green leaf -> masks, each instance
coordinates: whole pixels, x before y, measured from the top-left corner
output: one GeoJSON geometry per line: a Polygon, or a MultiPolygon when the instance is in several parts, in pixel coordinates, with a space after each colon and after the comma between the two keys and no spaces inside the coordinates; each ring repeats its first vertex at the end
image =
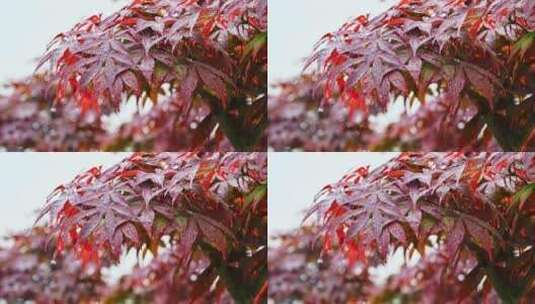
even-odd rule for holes
{"type": "Polygon", "coordinates": [[[521,59],[522,58],[524,57],[526,52],[530,49],[535,41],[535,32],[528,32],[519,39],[513,46],[511,57],[513,57],[519,55],[521,59]]]}
{"type": "Polygon", "coordinates": [[[509,209],[508,208],[508,213],[514,210],[520,210],[522,209],[524,204],[534,191],[535,189],[535,183],[532,183],[525,186],[520,190],[516,192],[513,198],[513,203],[509,209]]]}
{"type": "Polygon", "coordinates": [[[267,41],[268,37],[267,32],[263,32],[258,34],[249,41],[245,47],[244,53],[242,59],[245,59],[251,55],[254,56],[267,44],[267,41]]]}
{"type": "Polygon", "coordinates": [[[265,197],[267,192],[267,184],[260,184],[249,193],[245,198],[245,202],[243,208],[244,209],[248,207],[252,204],[254,205],[265,197]]]}

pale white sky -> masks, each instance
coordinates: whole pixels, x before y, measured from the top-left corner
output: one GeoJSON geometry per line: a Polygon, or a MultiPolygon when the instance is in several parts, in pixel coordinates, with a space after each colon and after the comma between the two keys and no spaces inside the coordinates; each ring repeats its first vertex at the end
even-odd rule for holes
{"type": "Polygon", "coordinates": [[[0,28],[2,34],[0,38],[0,82],[4,82],[10,79],[16,79],[32,74],[35,67],[34,59],[43,54],[47,45],[55,35],[69,29],[82,19],[97,13],[109,14],[124,5],[125,1],[99,0],[17,0],[15,1],[3,1],[0,13],[0,28]]]}
{"type": "Polygon", "coordinates": [[[270,84],[299,75],[302,69],[302,61],[311,54],[314,45],[324,34],[336,30],[345,22],[359,15],[369,13],[373,16],[386,10],[399,1],[395,0],[328,0],[270,0],[269,5],[268,36],[269,34],[268,57],[269,62],[268,77],[270,84]]]}

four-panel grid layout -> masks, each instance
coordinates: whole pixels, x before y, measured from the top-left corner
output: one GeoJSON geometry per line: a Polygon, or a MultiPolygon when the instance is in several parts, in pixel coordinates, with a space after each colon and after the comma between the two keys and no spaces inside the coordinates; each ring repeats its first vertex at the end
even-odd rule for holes
{"type": "Polygon", "coordinates": [[[4,201],[0,206],[0,303],[52,304],[91,303],[221,304],[440,303],[535,303],[535,11],[534,0],[291,0],[177,0],[37,1],[23,0],[4,3],[0,12],[1,43],[0,64],[0,194],[4,201]]]}

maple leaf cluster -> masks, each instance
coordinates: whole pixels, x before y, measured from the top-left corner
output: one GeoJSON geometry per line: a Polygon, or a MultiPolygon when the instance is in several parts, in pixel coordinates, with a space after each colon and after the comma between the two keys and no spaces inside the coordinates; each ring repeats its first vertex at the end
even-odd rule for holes
{"type": "MultiPolygon", "coordinates": [[[[73,254],[85,269],[98,269],[119,262],[123,253],[131,249],[136,250],[142,257],[151,252],[156,257],[152,264],[123,279],[114,296],[123,297],[125,292],[131,290],[128,296],[151,296],[151,286],[160,286],[162,291],[174,292],[176,287],[187,283],[191,285],[181,293],[191,290],[190,299],[194,300],[206,297],[224,300],[230,295],[236,301],[261,301],[264,297],[267,284],[267,184],[267,158],[265,153],[178,153],[144,154],[134,154],[116,165],[105,170],[95,167],[79,175],[71,182],[60,186],[51,193],[38,219],[47,216],[46,226],[55,244],[55,254],[60,256],[73,254]],[[145,280],[139,281],[139,274],[155,272],[150,277],[154,284],[149,286],[145,280]],[[167,269],[158,270],[158,265],[170,265],[167,269]],[[194,274],[198,279],[188,280],[194,274]],[[147,289],[141,292],[141,284],[147,289]]],[[[161,297],[175,297],[173,293],[161,297]]]]}
{"type": "Polygon", "coordinates": [[[316,246],[318,227],[304,227],[288,233],[279,235],[272,240],[276,244],[270,247],[268,257],[269,277],[269,298],[277,303],[289,303],[293,301],[302,301],[306,303],[342,303],[346,302],[357,303],[363,303],[373,286],[366,268],[360,267],[363,265],[349,265],[342,252],[334,252],[330,254],[322,254],[321,247],[316,246]]]}
{"type": "MultiPolygon", "coordinates": [[[[47,63],[51,66],[47,71],[57,84],[55,88],[57,102],[65,101],[65,96],[71,96],[83,113],[90,111],[106,114],[119,110],[122,102],[134,96],[142,105],[149,99],[156,103],[163,98],[177,110],[166,113],[159,124],[194,121],[200,118],[190,116],[208,110],[200,123],[207,130],[199,136],[217,132],[216,139],[229,139],[237,150],[261,150],[266,117],[267,37],[267,0],[199,1],[172,0],[136,1],[107,17],[95,15],[81,22],[69,31],[58,35],[51,43],[48,52],[41,58],[38,68],[47,63]]],[[[169,140],[179,135],[174,134],[169,140]]]]}
{"type": "Polygon", "coordinates": [[[211,124],[215,119],[207,106],[200,106],[190,110],[188,117],[179,116],[183,108],[172,102],[163,102],[151,107],[145,114],[135,113],[131,120],[124,122],[115,130],[109,127],[98,113],[91,111],[83,113],[73,100],[54,104],[55,92],[49,76],[36,75],[27,79],[12,83],[7,87],[10,91],[7,95],[0,97],[0,147],[9,151],[31,150],[36,151],[93,151],[97,150],[114,151],[150,151],[154,152],[173,151],[183,151],[189,149],[195,149],[205,151],[230,151],[234,149],[228,139],[220,132],[211,129],[211,124]]]}
{"type": "MultiPolygon", "coordinates": [[[[444,120],[448,111],[448,103],[438,97],[432,101],[420,106],[412,113],[404,112],[398,120],[383,127],[371,118],[349,108],[342,102],[337,102],[319,112],[322,94],[315,91],[316,76],[302,76],[292,81],[281,83],[275,87],[275,93],[269,96],[269,125],[267,130],[269,147],[276,151],[395,151],[448,151],[452,148],[456,151],[502,151],[488,128],[482,128],[485,122],[477,119],[477,109],[471,105],[459,110],[457,115],[449,121],[444,120]]],[[[533,145],[532,139],[525,147],[529,151],[533,145]]]]}
{"type": "MultiPolygon", "coordinates": [[[[402,247],[409,256],[417,252],[424,257],[431,251],[448,261],[441,270],[445,273],[455,273],[457,265],[472,265],[461,274],[466,278],[470,277],[470,286],[483,286],[483,298],[490,297],[495,291],[502,300],[518,300],[527,299],[534,289],[535,269],[533,265],[533,227],[535,219],[533,195],[535,174],[535,153],[405,153],[370,172],[369,167],[360,167],[349,173],[338,182],[327,186],[316,196],[314,205],[308,215],[317,214],[325,251],[330,251],[334,245],[341,247],[354,246],[375,252],[384,261],[391,250],[402,247]]],[[[459,301],[475,295],[476,289],[471,289],[461,294],[459,301]]],[[[369,261],[365,255],[360,255],[358,261],[365,264],[369,261]]],[[[457,277],[459,284],[463,281],[457,277]]]]}
{"type": "Polygon", "coordinates": [[[106,282],[103,268],[86,269],[74,252],[56,255],[49,249],[57,244],[50,237],[49,228],[35,227],[30,230],[12,235],[5,239],[6,247],[0,247],[0,298],[9,302],[34,301],[38,303],[94,303],[98,301],[108,303],[122,302],[163,303],[235,303],[219,279],[212,288],[209,281],[213,269],[206,271],[211,262],[203,257],[194,259],[187,265],[182,265],[173,252],[166,252],[153,258],[147,266],[136,265],[131,273],[124,275],[115,283],[106,282]],[[207,292],[208,287],[215,289],[207,292]]]}
{"type": "Polygon", "coordinates": [[[20,81],[11,83],[7,88],[10,92],[5,96],[0,96],[0,147],[10,151],[17,151],[30,149],[40,151],[75,151],[94,150],[107,134],[99,117],[92,112],[81,113],[80,109],[72,101],[54,105],[52,101],[55,92],[49,90],[49,77],[43,76],[34,76],[20,81]]]}
{"type": "MultiPolygon", "coordinates": [[[[471,294],[470,299],[466,299],[461,303],[499,303],[499,298],[494,290],[485,290],[476,288],[479,282],[475,272],[468,276],[477,264],[476,260],[472,258],[461,260],[452,267],[448,258],[435,252],[422,257],[416,265],[403,264],[400,271],[387,277],[385,283],[378,283],[376,277],[372,274],[380,264],[375,252],[365,251],[361,248],[355,248],[356,251],[363,250],[358,254],[364,254],[371,262],[365,264],[359,263],[352,264],[346,257],[348,251],[338,247],[333,247],[330,252],[322,251],[318,243],[322,240],[317,236],[322,228],[311,226],[303,226],[298,229],[275,237],[268,256],[270,275],[269,299],[278,302],[302,301],[306,303],[390,303],[394,302],[409,303],[458,303],[460,298],[471,294]]],[[[353,256],[358,256],[354,251],[353,256]]]]}
{"type": "Polygon", "coordinates": [[[342,101],[352,110],[371,115],[386,111],[389,104],[399,96],[411,103],[417,100],[423,105],[431,97],[438,96],[447,108],[441,118],[442,121],[452,121],[472,106],[477,111],[469,123],[477,126],[477,131],[488,129],[502,148],[507,151],[525,150],[526,141],[531,140],[535,120],[533,116],[533,96],[535,80],[535,46],[534,42],[535,6],[531,0],[508,1],[502,0],[455,1],[447,0],[403,0],[387,11],[375,17],[360,16],[343,25],[338,31],[326,34],[317,45],[315,53],[308,59],[307,66],[316,63],[317,67],[314,71],[324,92],[323,105],[327,106],[335,101],[342,101]]]}

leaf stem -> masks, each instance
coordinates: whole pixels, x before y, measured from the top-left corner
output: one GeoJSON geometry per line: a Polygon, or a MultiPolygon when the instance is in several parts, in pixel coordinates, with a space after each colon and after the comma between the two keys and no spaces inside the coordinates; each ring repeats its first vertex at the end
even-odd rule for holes
{"type": "MultiPolygon", "coordinates": [[[[242,121],[239,119],[242,117],[232,117],[228,112],[230,111],[223,109],[223,108],[219,99],[208,92],[204,90],[200,90],[200,95],[207,100],[220,125],[221,128],[236,150],[242,152],[246,152],[253,151],[258,142],[262,136],[263,132],[267,125],[267,117],[262,118],[262,119],[258,126],[254,127],[248,126],[244,126],[242,121]]],[[[244,104],[246,101],[239,99],[234,99],[234,103],[229,103],[229,107],[234,106],[237,104],[244,104]]],[[[235,110],[240,111],[240,108],[235,110]]]]}
{"type": "Polygon", "coordinates": [[[229,267],[228,262],[224,261],[220,253],[208,244],[202,242],[201,246],[208,255],[212,265],[216,270],[236,304],[248,304],[252,303],[261,290],[266,281],[267,269],[263,269],[255,280],[252,280],[244,275],[241,263],[238,260],[239,267],[229,267]]]}

